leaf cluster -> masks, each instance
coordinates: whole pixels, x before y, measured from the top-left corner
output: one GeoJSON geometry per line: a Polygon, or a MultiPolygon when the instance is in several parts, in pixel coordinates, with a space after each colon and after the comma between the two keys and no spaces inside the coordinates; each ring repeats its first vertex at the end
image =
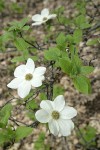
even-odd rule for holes
{"type": "Polygon", "coordinates": [[[26,137],[30,134],[32,133],[33,129],[31,127],[21,126],[17,127],[16,131],[12,126],[13,125],[8,124],[8,120],[9,120],[11,115],[12,109],[13,108],[11,104],[8,104],[4,106],[0,111],[0,145],[3,146],[5,144],[10,143],[10,144],[16,141],[17,142],[22,139],[26,137]]]}

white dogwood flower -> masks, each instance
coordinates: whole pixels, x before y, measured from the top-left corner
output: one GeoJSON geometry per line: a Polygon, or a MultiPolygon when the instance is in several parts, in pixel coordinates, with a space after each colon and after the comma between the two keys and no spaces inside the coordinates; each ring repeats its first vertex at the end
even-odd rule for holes
{"type": "Polygon", "coordinates": [[[46,22],[51,19],[56,17],[58,15],[54,14],[49,14],[49,10],[46,8],[42,10],[41,13],[42,14],[37,14],[33,16],[32,15],[32,20],[36,23],[32,23],[32,26],[39,25],[40,25],[46,22]]]}
{"type": "Polygon", "coordinates": [[[65,106],[65,101],[63,95],[61,95],[57,96],[54,100],[55,101],[45,100],[41,101],[40,105],[41,109],[37,111],[35,115],[37,120],[42,123],[48,123],[50,131],[50,132],[56,136],[58,135],[59,137],[59,135],[63,136],[67,136],[71,134],[71,130],[74,128],[74,124],[71,119],[77,115],[77,111],[72,107],[70,107],[66,105],[65,106]]]}
{"type": "Polygon", "coordinates": [[[9,88],[16,89],[18,90],[18,94],[21,98],[25,98],[29,93],[33,85],[33,87],[38,87],[42,85],[42,81],[44,80],[44,74],[46,70],[46,68],[44,67],[39,67],[35,68],[35,65],[33,60],[29,58],[27,61],[26,65],[24,64],[23,64],[19,66],[15,69],[14,74],[15,78],[7,85],[9,88]]]}

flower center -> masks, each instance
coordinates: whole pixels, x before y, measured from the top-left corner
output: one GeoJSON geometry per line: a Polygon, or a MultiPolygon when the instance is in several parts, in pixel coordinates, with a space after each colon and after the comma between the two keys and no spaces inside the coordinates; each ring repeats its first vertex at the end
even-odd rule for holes
{"type": "Polygon", "coordinates": [[[59,120],[60,115],[58,111],[53,111],[52,114],[53,119],[57,120],[58,118],[59,120]]]}
{"type": "Polygon", "coordinates": [[[33,75],[29,73],[30,74],[26,74],[25,79],[29,81],[30,80],[33,78],[33,75]]]}
{"type": "Polygon", "coordinates": [[[44,16],[43,21],[46,21],[47,19],[47,17],[45,17],[44,16]]]}

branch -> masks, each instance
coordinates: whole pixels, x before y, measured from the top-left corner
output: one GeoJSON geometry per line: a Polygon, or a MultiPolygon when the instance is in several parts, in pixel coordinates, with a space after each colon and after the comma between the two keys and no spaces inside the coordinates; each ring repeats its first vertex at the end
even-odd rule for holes
{"type": "Polygon", "coordinates": [[[8,119],[13,122],[18,126],[21,126],[17,123],[19,123],[28,127],[36,128],[38,126],[39,122],[37,121],[35,121],[31,124],[27,124],[23,122],[13,118],[12,116],[11,118],[8,119]]]}
{"type": "Polygon", "coordinates": [[[36,46],[30,42],[26,40],[23,36],[21,32],[19,33],[21,37],[21,39],[22,37],[24,41],[30,45],[38,50],[43,50],[45,48],[41,48],[39,44],[36,42],[37,46],[36,46]]]}

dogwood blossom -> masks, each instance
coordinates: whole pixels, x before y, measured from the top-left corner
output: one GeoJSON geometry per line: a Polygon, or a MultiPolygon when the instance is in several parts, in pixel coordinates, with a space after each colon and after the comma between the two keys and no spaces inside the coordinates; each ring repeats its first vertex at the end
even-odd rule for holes
{"type": "Polygon", "coordinates": [[[44,67],[39,67],[35,68],[35,65],[33,60],[29,58],[27,61],[26,65],[24,64],[23,64],[19,66],[15,69],[14,74],[15,78],[7,85],[9,88],[16,89],[18,90],[18,94],[21,98],[25,98],[29,93],[33,85],[33,87],[38,87],[42,85],[42,81],[44,80],[44,74],[46,70],[46,68],[44,67]]]}
{"type": "Polygon", "coordinates": [[[32,26],[39,25],[40,25],[46,22],[51,19],[56,17],[56,14],[49,14],[49,10],[46,8],[42,10],[41,13],[42,14],[37,14],[33,16],[32,15],[32,20],[36,23],[32,23],[32,26]]]}
{"type": "Polygon", "coordinates": [[[41,109],[37,111],[35,115],[37,120],[42,123],[48,123],[50,132],[56,136],[58,135],[59,137],[59,135],[63,136],[67,136],[71,134],[71,130],[74,128],[74,124],[71,119],[77,115],[77,111],[72,107],[65,105],[65,101],[63,95],[61,95],[57,96],[54,100],[55,101],[45,100],[41,101],[40,105],[41,109]]]}

